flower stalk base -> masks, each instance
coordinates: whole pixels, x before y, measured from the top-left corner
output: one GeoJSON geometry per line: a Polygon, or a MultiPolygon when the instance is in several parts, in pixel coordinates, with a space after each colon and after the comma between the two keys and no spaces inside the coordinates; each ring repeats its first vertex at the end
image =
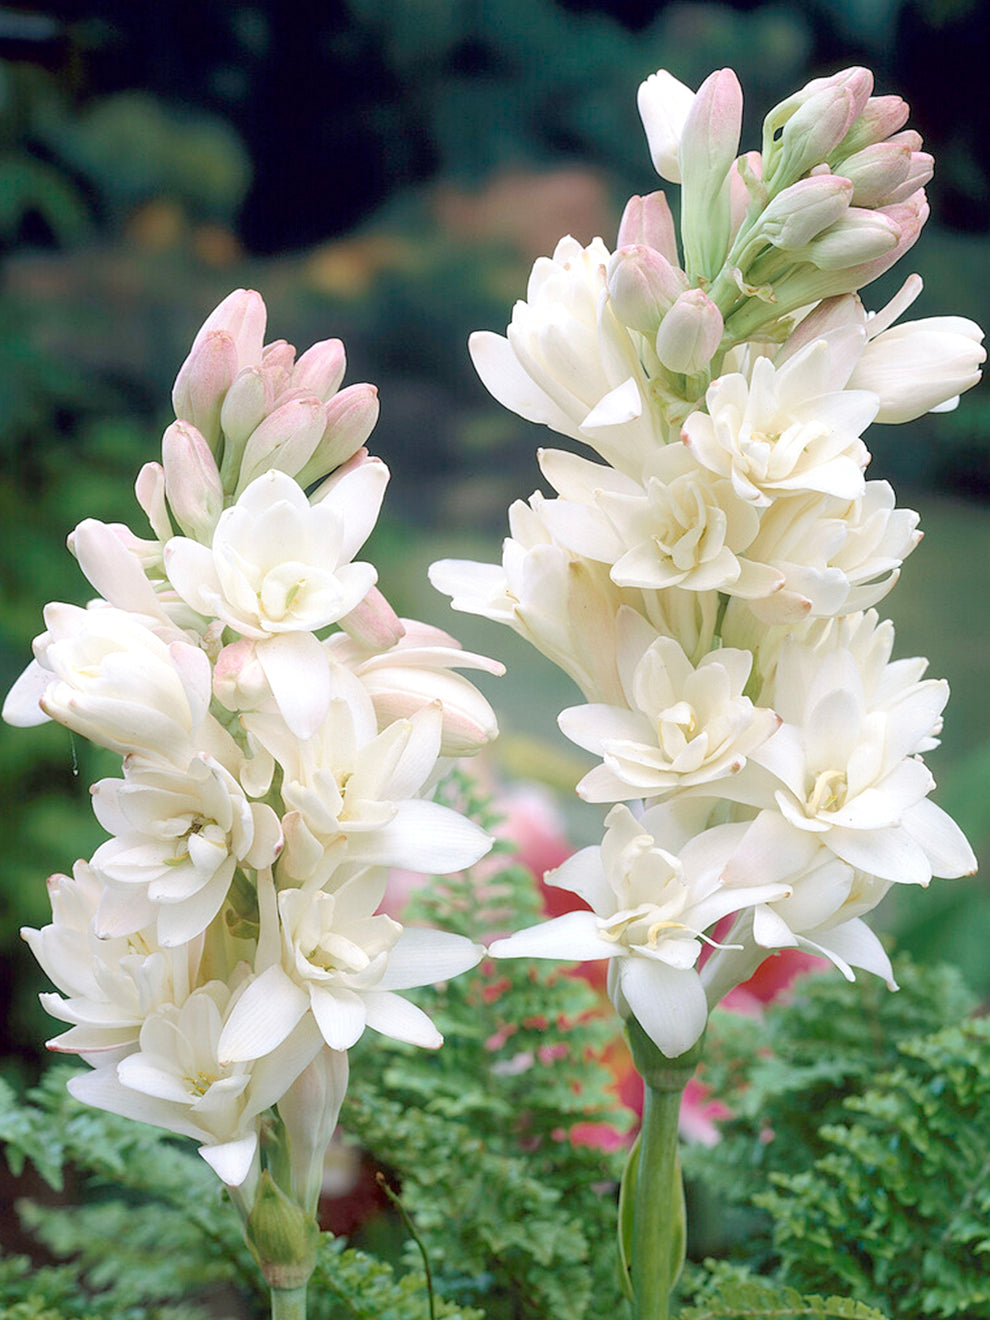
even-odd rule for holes
{"type": "Polygon", "coordinates": [[[634,1018],[627,1023],[627,1034],[635,1065],[644,1081],[644,1106],[640,1132],[630,1154],[622,1180],[619,1214],[619,1256],[623,1288],[631,1303],[632,1320],[669,1320],[670,1298],[682,1268],[685,1253],[686,1215],[678,1151],[678,1124],[682,1093],[700,1058],[700,1044],[675,1060],[664,1057],[634,1018]]]}
{"type": "Polygon", "coordinates": [[[271,1320],[306,1320],[306,1304],[307,1288],[305,1284],[299,1287],[288,1289],[272,1288],[271,1293],[271,1320]]]}

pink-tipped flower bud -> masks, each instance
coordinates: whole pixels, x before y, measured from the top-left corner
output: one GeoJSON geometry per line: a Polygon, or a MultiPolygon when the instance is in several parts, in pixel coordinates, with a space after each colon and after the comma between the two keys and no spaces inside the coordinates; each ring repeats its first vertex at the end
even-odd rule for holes
{"type": "Polygon", "coordinates": [[[853,205],[870,208],[883,205],[890,190],[898,186],[906,177],[910,166],[911,152],[906,146],[884,142],[872,144],[842,160],[841,175],[852,182],[854,189],[853,205]]]}
{"type": "Polygon", "coordinates": [[[684,186],[693,190],[699,195],[713,197],[719,192],[737,155],[741,128],[743,96],[738,78],[732,69],[726,68],[714,72],[704,81],[693,102],[684,123],[679,150],[680,169],[684,186]]]}
{"type": "Polygon", "coordinates": [[[357,607],[338,620],[339,626],[359,645],[371,651],[379,652],[388,650],[397,644],[405,634],[405,627],[387,600],[377,586],[373,586],[357,607]]]}
{"type": "Polygon", "coordinates": [[[923,152],[912,152],[908,174],[897,187],[892,189],[884,200],[883,205],[888,206],[906,202],[917,193],[922,191],[934,174],[934,159],[930,154],[923,152]]]}
{"type": "Polygon", "coordinates": [[[663,317],[681,293],[687,291],[688,283],[685,273],[674,266],[658,251],[644,244],[620,248],[612,257],[607,268],[607,282],[610,299],[617,316],[626,326],[649,335],[654,335],[663,317]]]}
{"type": "Polygon", "coordinates": [[[841,218],[806,246],[801,255],[820,270],[836,271],[858,266],[884,256],[897,246],[900,235],[900,226],[883,212],[849,207],[841,218]]]}
{"type": "Polygon", "coordinates": [[[824,161],[843,140],[856,118],[857,104],[852,89],[839,85],[822,89],[803,103],[784,125],[773,158],[773,167],[768,182],[798,180],[816,165],[824,161]]]}
{"type": "Polygon", "coordinates": [[[231,337],[237,351],[238,368],[250,365],[260,365],[267,317],[266,307],[260,294],[252,290],[238,289],[231,293],[217,306],[204,323],[193,342],[193,350],[210,332],[223,331],[231,337]]]}
{"type": "Polygon", "coordinates": [[[315,395],[324,402],[328,402],[340,387],[346,368],[346,355],[344,345],[340,339],[330,339],[314,344],[300,356],[292,371],[291,386],[315,395]]]}
{"type": "Polygon", "coordinates": [[[226,330],[216,329],[198,337],[177,376],[172,390],[172,400],[176,417],[195,426],[213,450],[218,447],[220,435],[220,417],[223,400],[237,373],[238,355],[235,341],[226,330]]]}
{"type": "Polygon", "coordinates": [[[802,248],[843,216],[849,208],[854,186],[845,178],[824,174],[802,179],[786,188],[770,201],[758,221],[758,232],[776,247],[787,250],[802,248]]]}
{"type": "Polygon", "coordinates": [[[165,474],[162,465],[156,462],[150,462],[143,465],[138,474],[135,484],[135,495],[139,505],[145,513],[156,537],[163,543],[169,540],[175,533],[169,516],[165,492],[165,474]]]}
{"type": "Polygon", "coordinates": [[[226,445],[233,446],[240,455],[248,438],[270,412],[274,403],[274,396],[269,379],[260,367],[246,367],[238,373],[226,395],[221,411],[220,422],[226,445]]]}
{"type": "Polygon", "coordinates": [[[271,690],[256,654],[255,642],[250,639],[242,638],[224,647],[218,655],[213,672],[213,693],[224,708],[234,712],[252,711],[271,701],[271,690]]]}
{"type": "Polygon", "coordinates": [[[377,388],[371,383],[357,383],[335,394],[324,407],[325,426],[322,436],[308,461],[297,475],[297,480],[305,487],[321,479],[347,462],[361,450],[373,431],[379,417],[380,405],[377,388]]]}
{"type": "Polygon", "coordinates": [[[164,433],[162,444],[163,467],[165,476],[165,492],[174,517],[185,535],[204,544],[211,544],[216,525],[224,506],[224,494],[219,471],[210,448],[198,430],[187,422],[176,421],[164,433]]]}
{"type": "Polygon", "coordinates": [[[678,265],[676,227],[665,194],[659,190],[644,197],[635,195],[627,202],[619,227],[616,248],[638,245],[649,247],[660,253],[672,265],[678,265]]]}
{"type": "Polygon", "coordinates": [[[909,106],[900,96],[870,97],[837,152],[833,167],[839,170],[841,160],[871,144],[884,141],[903,128],[910,114],[909,106]]]}
{"type": "Polygon", "coordinates": [[[690,375],[703,370],[711,360],[719,345],[723,331],[723,318],[717,306],[699,289],[692,289],[680,295],[663,319],[656,336],[656,352],[662,364],[670,371],[690,375]]]}
{"type": "Polygon", "coordinates": [[[284,340],[277,340],[265,346],[262,356],[262,369],[268,377],[276,402],[280,401],[280,395],[290,388],[295,361],[295,348],[284,340]]]}
{"type": "Polygon", "coordinates": [[[276,468],[293,477],[303,468],[311,456],[325,429],[324,405],[313,396],[291,400],[275,409],[254,431],[245,445],[235,492],[237,496],[254,480],[265,472],[276,468]]]}
{"type": "Polygon", "coordinates": [[[681,183],[679,148],[684,125],[695,98],[695,93],[665,70],[661,69],[646,79],[638,88],[637,105],[646,134],[651,158],[658,175],[670,182],[681,183]]]}

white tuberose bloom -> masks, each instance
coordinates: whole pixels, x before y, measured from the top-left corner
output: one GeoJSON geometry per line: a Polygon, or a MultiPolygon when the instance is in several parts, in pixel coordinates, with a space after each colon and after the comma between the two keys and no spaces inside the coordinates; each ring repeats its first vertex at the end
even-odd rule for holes
{"type": "Polygon", "coordinates": [[[282,796],[288,811],[283,819],[286,847],[279,864],[280,874],[311,884],[322,884],[342,860],[374,865],[398,865],[426,872],[447,873],[473,864],[490,849],[493,840],[478,825],[442,804],[418,799],[434,772],[440,752],[443,716],[438,702],[430,703],[408,719],[396,720],[380,733],[373,702],[360,680],[340,665],[332,666],[328,714],[313,737],[302,743],[277,715],[257,714],[243,716],[243,724],[283,768],[282,796]]]}
{"type": "Polygon", "coordinates": [[[167,644],[149,628],[153,621],[98,602],[87,609],[60,603],[49,604],[43,613],[48,630],[34,640],[36,664],[25,671],[8,695],[2,715],[10,724],[33,724],[51,718],[100,745],[123,755],[131,753],[153,760],[184,766],[197,749],[194,740],[201,735],[209,706],[211,679],[208,657],[198,648],[178,640],[167,644]]]}
{"type": "Polygon", "coordinates": [[[283,949],[281,963],[270,966],[249,985],[220,1038],[220,1057],[228,1061],[263,1057],[277,1048],[310,1010],[325,1043],[336,1051],[350,1049],[368,1026],[392,1038],[437,1049],[443,1039],[425,1013],[394,992],[451,977],[474,967],[484,953],[482,947],[463,937],[435,930],[403,927],[385,914],[374,914],[385,885],[360,872],[332,893],[287,889],[278,893],[283,949]]]}
{"type": "Polygon", "coordinates": [[[792,642],[784,646],[776,669],[774,705],[785,721],[776,734],[752,754],[746,771],[723,790],[727,797],[766,807],[750,827],[745,844],[731,861],[726,874],[734,882],[749,883],[756,877],[792,875],[813,865],[820,849],[827,849],[848,866],[885,881],[927,885],[933,875],[951,878],[975,872],[976,860],[959,827],[927,797],[935,782],[917,753],[932,745],[949,691],[943,680],[919,680],[916,662],[897,662],[874,674],[861,668],[851,650],[841,646],[822,655],[792,642]]]}
{"type": "Polygon", "coordinates": [[[743,691],[753,665],[750,652],[725,647],[706,654],[695,668],[673,637],[655,637],[651,629],[632,610],[622,609],[618,619],[619,666],[627,707],[592,704],[570,708],[560,713],[559,726],[570,740],[603,757],[603,764],[590,771],[578,785],[578,794],[588,801],[616,801],[667,796],[699,785],[714,783],[741,770],[748,756],[774,733],[781,720],[772,710],[756,708],[743,691]]]}
{"type": "Polygon", "coordinates": [[[125,766],[125,779],[104,779],[93,786],[94,811],[102,826],[115,836],[99,847],[91,863],[110,885],[100,906],[98,925],[101,934],[125,935],[145,926],[157,925],[158,939],[165,947],[184,943],[204,931],[222,906],[238,862],[256,869],[273,864],[283,841],[278,819],[270,805],[249,802],[235,778],[211,757],[195,757],[185,771],[125,766]]]}
{"type": "Polygon", "coordinates": [[[864,487],[863,471],[870,457],[859,435],[877,415],[878,396],[864,389],[828,392],[829,352],[826,340],[819,340],[789,359],[778,371],[767,357],[757,357],[749,380],[735,372],[713,381],[706,394],[707,413],[696,411],[685,420],[682,437],[700,463],[718,475],[729,478],[738,497],[766,508],[774,498],[798,492],[820,492],[850,501],[862,495],[864,487]]]}
{"type": "Polygon", "coordinates": [[[194,990],[181,1007],[166,1004],[148,1017],[141,1030],[139,1051],[128,1056],[115,1067],[107,1067],[70,1079],[67,1086],[73,1096],[84,1103],[198,1139],[200,1153],[225,1183],[235,1187],[242,1185],[257,1168],[259,1116],[277,1101],[323,1045],[312,1021],[304,1018],[278,1048],[256,1064],[220,1062],[217,1049],[225,1021],[246,982],[235,991],[218,980],[194,990]]]}
{"type": "Polygon", "coordinates": [[[600,848],[583,849],[546,877],[546,882],[576,892],[593,910],[572,912],[493,943],[489,951],[495,957],[541,957],[579,961],[608,957],[610,993],[621,1016],[633,1016],[667,1057],[677,1057],[697,1042],[705,1027],[709,1007],[695,966],[706,930],[728,914],[753,904],[784,897],[790,889],[782,882],[733,887],[724,886],[719,878],[745,826],[727,825],[702,829],[707,808],[670,804],[649,809],[638,822],[626,806],[615,806],[606,819],[606,835],[600,848]]]}
{"type": "Polygon", "coordinates": [[[56,874],[47,881],[53,921],[40,930],[23,927],[21,934],[44,971],[62,994],[44,993],[39,997],[45,1010],[55,1018],[73,1025],[46,1044],[57,1052],[77,1052],[90,1061],[115,1062],[136,1047],[141,1026],[148,1014],[165,1003],[182,1004],[195,980],[203,941],[193,939],[176,950],[159,948],[153,930],[134,931],[125,936],[107,938],[97,935],[96,913],[106,890],[103,882],[87,862],[76,862],[72,876],[56,874]]]}
{"type": "Polygon", "coordinates": [[[314,632],[333,623],[354,608],[376,581],[372,565],[350,562],[376,522],[389,473],[377,459],[354,468],[313,507],[296,481],[281,471],[270,470],[252,482],[236,502],[219,517],[211,548],[184,537],[173,538],[165,547],[165,563],[170,581],[185,601],[203,616],[218,619],[245,637],[263,640],[279,634],[302,631],[314,632]]]}

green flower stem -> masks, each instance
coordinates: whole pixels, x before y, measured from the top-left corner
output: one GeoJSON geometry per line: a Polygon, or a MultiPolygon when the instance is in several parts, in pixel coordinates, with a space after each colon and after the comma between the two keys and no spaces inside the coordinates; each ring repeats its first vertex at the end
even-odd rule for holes
{"type": "Polygon", "coordinates": [[[271,1320],[306,1320],[307,1307],[306,1302],[307,1287],[304,1283],[301,1287],[286,1289],[272,1288],[271,1293],[271,1320]]]}
{"type": "Polygon", "coordinates": [[[684,1261],[686,1230],[685,1206],[678,1154],[678,1122],[682,1093],[700,1058],[700,1043],[680,1058],[666,1059],[633,1018],[626,1026],[634,1061],[645,1083],[643,1118],[639,1136],[629,1156],[620,1196],[619,1247],[626,1291],[631,1301],[633,1320],[670,1320],[670,1298],[684,1261]]]}

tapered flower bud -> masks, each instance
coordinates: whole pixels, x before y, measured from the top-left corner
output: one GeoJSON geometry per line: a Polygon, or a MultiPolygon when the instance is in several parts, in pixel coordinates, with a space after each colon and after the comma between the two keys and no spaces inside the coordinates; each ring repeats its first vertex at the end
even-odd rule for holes
{"type": "Polygon", "coordinates": [[[685,269],[692,279],[698,276],[714,278],[723,263],[728,247],[731,220],[729,174],[738,150],[742,115],[742,90],[732,69],[721,69],[710,75],[699,90],[685,121],[679,148],[679,157],[682,180],[681,217],[685,269]]]}
{"type": "Polygon", "coordinates": [[[221,411],[220,422],[227,446],[232,446],[240,455],[248,438],[272,409],[274,397],[270,381],[260,367],[251,366],[242,369],[235,378],[224,399],[221,411]]]}
{"type": "Polygon", "coordinates": [[[302,1288],[314,1270],[320,1233],[316,1221],[283,1192],[265,1169],[262,1174],[254,1204],[245,1227],[246,1240],[270,1288],[276,1291],[302,1288]]]}
{"type": "Polygon", "coordinates": [[[661,69],[646,79],[638,88],[637,103],[639,112],[647,137],[651,158],[657,172],[662,178],[675,183],[681,183],[681,167],[679,157],[679,147],[684,125],[695,98],[695,93],[665,70],[661,69]]]}
{"type": "Polygon", "coordinates": [[[346,355],[343,343],[338,339],[330,339],[314,344],[299,357],[292,370],[291,385],[314,394],[325,402],[329,401],[339,388],[346,369],[346,355]]]}
{"type": "Polygon", "coordinates": [[[616,314],[622,322],[631,328],[652,336],[656,333],[661,320],[676,300],[688,287],[687,278],[683,271],[673,266],[659,251],[644,245],[622,247],[614,254],[607,268],[607,280],[610,298],[616,314]]]}
{"type": "Polygon", "coordinates": [[[388,650],[396,645],[404,635],[405,627],[381,591],[374,585],[364,598],[355,608],[338,620],[339,626],[358,644],[376,652],[388,650]]]}
{"type": "Polygon", "coordinates": [[[278,1102],[278,1113],[285,1127],[288,1139],[293,1191],[300,1205],[310,1214],[315,1213],[322,1184],[324,1159],[336,1126],[348,1081],[348,1057],[346,1052],[323,1048],[312,1062],[297,1078],[278,1102]]]}
{"type": "Polygon", "coordinates": [[[842,161],[841,174],[852,182],[854,190],[852,204],[861,207],[879,207],[904,198],[928,181],[933,173],[933,161],[931,156],[921,152],[912,152],[906,143],[883,142],[872,144],[842,161]]]}
{"type": "Polygon", "coordinates": [[[138,474],[135,484],[135,496],[140,506],[145,513],[157,538],[163,542],[175,534],[168,513],[165,495],[165,473],[160,463],[151,462],[143,465],[138,474]]]}
{"type": "Polygon", "coordinates": [[[209,544],[218,519],[223,509],[224,494],[219,472],[211,450],[198,430],[186,421],[176,421],[164,433],[162,447],[166,494],[170,508],[183,533],[195,540],[209,544]]]}
{"type": "Polygon", "coordinates": [[[267,317],[267,311],[261,295],[253,290],[238,289],[229,294],[213,311],[199,330],[193,342],[192,350],[196,349],[202,340],[215,331],[222,331],[230,335],[236,347],[239,366],[260,365],[267,317]]]}
{"type": "Polygon", "coordinates": [[[836,271],[858,266],[884,256],[896,247],[902,233],[896,221],[883,212],[854,207],[849,207],[841,218],[808,244],[802,254],[810,263],[822,270],[836,271]]]}
{"type": "Polygon", "coordinates": [[[635,245],[644,245],[657,251],[673,265],[678,263],[676,228],[665,194],[660,190],[643,197],[635,195],[627,202],[619,227],[617,241],[617,248],[635,245]]]}
{"type": "Polygon", "coordinates": [[[719,346],[723,330],[723,320],[719,309],[699,288],[682,293],[663,319],[656,336],[656,349],[659,359],[668,370],[689,375],[703,370],[708,364],[719,346]]]}
{"type": "Polygon", "coordinates": [[[871,144],[884,141],[903,127],[910,113],[909,105],[900,97],[894,96],[870,97],[838,150],[832,163],[834,168],[841,168],[837,162],[871,144]]]}
{"type": "Polygon", "coordinates": [[[782,249],[795,249],[803,247],[842,217],[848,209],[853,193],[853,185],[846,179],[828,174],[802,179],[780,192],[769,204],[759,219],[757,233],[765,237],[775,246],[782,249]]]}
{"type": "Polygon", "coordinates": [[[277,408],[255,429],[245,445],[235,494],[239,496],[257,477],[270,470],[277,469],[293,476],[302,469],[311,456],[325,429],[324,407],[315,395],[291,400],[277,408]]]}
{"type": "Polygon", "coordinates": [[[323,478],[350,460],[361,450],[377,424],[380,406],[377,387],[369,383],[358,383],[336,393],[324,406],[325,425],[322,435],[309,459],[297,473],[297,480],[305,487],[323,478]]]}
{"type": "Polygon", "coordinates": [[[225,394],[233,382],[238,369],[237,347],[232,336],[220,329],[211,331],[195,344],[177,376],[172,394],[172,401],[177,418],[191,423],[198,429],[213,450],[218,446],[220,433],[220,415],[225,394]]]}
{"type": "Polygon", "coordinates": [[[854,121],[857,109],[856,100],[850,88],[840,86],[823,89],[811,96],[784,125],[779,141],[779,152],[774,162],[773,180],[796,180],[827,158],[842,141],[854,121]]]}

